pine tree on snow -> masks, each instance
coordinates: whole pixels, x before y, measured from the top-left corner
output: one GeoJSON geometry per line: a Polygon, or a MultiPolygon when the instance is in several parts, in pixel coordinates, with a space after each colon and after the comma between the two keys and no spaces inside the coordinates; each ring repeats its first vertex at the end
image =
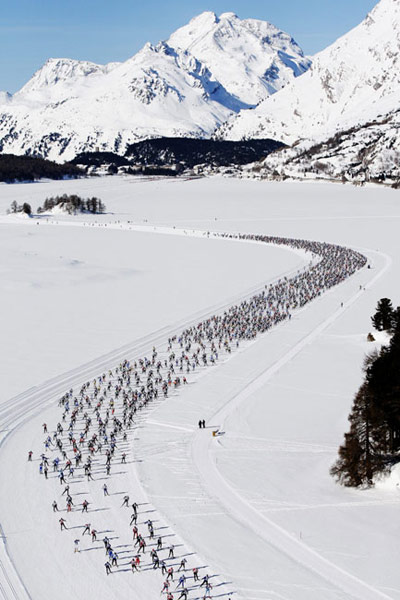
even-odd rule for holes
{"type": "Polygon", "coordinates": [[[339,457],[329,473],[345,486],[357,487],[372,484],[374,475],[384,469],[384,461],[382,453],[382,425],[367,384],[363,383],[356,395],[351,412],[349,416],[350,430],[345,436],[344,444],[339,449],[339,457]]]}
{"type": "Polygon", "coordinates": [[[393,312],[394,312],[391,300],[387,298],[383,298],[378,302],[375,314],[371,319],[373,325],[376,330],[381,331],[390,331],[392,326],[393,312]]]}

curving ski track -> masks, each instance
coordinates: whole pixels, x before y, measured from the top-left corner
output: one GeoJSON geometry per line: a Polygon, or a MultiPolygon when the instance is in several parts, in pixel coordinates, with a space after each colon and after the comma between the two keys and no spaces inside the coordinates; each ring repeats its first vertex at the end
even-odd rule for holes
{"type": "MultiPolygon", "coordinates": [[[[313,571],[353,597],[367,600],[390,599],[390,597],[341,569],[295,538],[251,506],[224,480],[218,471],[210,450],[212,441],[203,436],[195,435],[192,446],[193,461],[203,481],[204,486],[211,495],[216,497],[233,518],[237,519],[253,529],[279,551],[284,553],[300,564],[313,571]],[[260,521],[263,525],[260,529],[260,521]]],[[[1,404],[0,427],[0,451],[10,435],[18,428],[49,405],[67,389],[95,376],[101,371],[114,365],[127,357],[133,357],[146,354],[151,346],[165,341],[167,337],[218,312],[227,308],[237,301],[247,299],[260,290],[259,286],[224,303],[215,305],[192,316],[192,318],[163,328],[132,343],[114,350],[88,363],[34,387],[1,404]]],[[[232,410],[269,379],[286,363],[299,353],[303,347],[315,338],[342,314],[342,310],[335,313],[288,352],[281,360],[244,387],[240,393],[227,401],[223,407],[212,416],[222,423],[232,410]]],[[[29,592],[25,587],[7,550],[7,540],[0,523],[0,535],[3,542],[0,546],[0,596],[6,600],[31,600],[29,592]]],[[[390,259],[386,256],[386,266],[367,284],[371,286],[389,268],[390,259]]],[[[157,228],[135,227],[129,224],[125,229],[157,232],[157,228]]],[[[163,231],[159,229],[158,232],[179,235],[192,235],[186,230],[163,231]]],[[[61,226],[85,226],[85,223],[60,222],[61,226]]],[[[346,306],[356,301],[359,296],[358,292],[346,306]]],[[[193,235],[205,235],[205,232],[193,232],[193,235]]],[[[243,239],[241,241],[254,243],[254,241],[243,239]]],[[[121,224],[113,228],[122,229],[121,224]]],[[[210,234],[216,238],[219,234],[210,234]]],[[[290,274],[284,272],[281,277],[290,274]]]]}
{"type": "MultiPolygon", "coordinates": [[[[271,520],[242,497],[239,492],[224,479],[217,467],[216,454],[212,452],[215,441],[196,432],[192,444],[192,458],[204,486],[209,492],[229,514],[266,541],[277,550],[353,597],[362,600],[392,600],[391,597],[336,565],[311,548],[271,520]]],[[[217,423],[222,427],[229,414],[270,380],[284,365],[288,363],[343,314],[343,310],[356,302],[363,292],[359,291],[349,299],[343,309],[339,309],[304,337],[281,358],[260,375],[245,385],[241,391],[227,401],[224,406],[211,416],[212,421],[217,423]]],[[[384,254],[385,264],[381,271],[365,287],[371,287],[388,269],[393,261],[384,254]]]]}
{"type": "MultiPolygon", "coordinates": [[[[169,337],[191,324],[195,325],[201,320],[206,319],[217,312],[227,309],[234,303],[251,297],[260,290],[260,285],[249,288],[247,292],[233,296],[229,301],[218,303],[194,314],[189,318],[173,323],[135,341],[120,347],[96,359],[51,379],[38,386],[35,386],[0,404],[0,452],[9,437],[21,426],[50,405],[68,389],[96,376],[104,370],[117,364],[127,357],[134,357],[146,355],[151,347],[162,343],[169,337]]],[[[19,575],[17,569],[7,548],[7,538],[1,526],[0,516],[0,535],[2,543],[0,543],[0,598],[7,600],[32,600],[19,575]]],[[[162,228],[156,231],[164,234],[187,235],[186,230],[170,230],[162,228]]],[[[153,232],[157,229],[141,226],[135,227],[129,224],[126,229],[140,231],[153,232]]],[[[56,224],[62,226],[82,227],[89,226],[85,223],[67,222],[56,224]]],[[[121,224],[108,225],[108,229],[124,229],[121,224]]],[[[16,221],[13,225],[27,225],[26,222],[16,221]]],[[[294,269],[280,275],[283,276],[295,273],[294,269]]],[[[192,232],[196,235],[204,236],[207,232],[192,232]]],[[[46,226],[54,226],[54,222],[40,224],[46,226]]],[[[28,223],[34,225],[32,221],[28,223]]]]}

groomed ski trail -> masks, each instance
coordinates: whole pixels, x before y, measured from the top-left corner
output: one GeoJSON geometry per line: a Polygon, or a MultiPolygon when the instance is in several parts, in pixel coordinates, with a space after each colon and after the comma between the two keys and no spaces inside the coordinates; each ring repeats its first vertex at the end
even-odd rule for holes
{"type": "MultiPolygon", "coordinates": [[[[213,452],[217,438],[207,437],[196,431],[192,444],[192,457],[193,463],[202,480],[203,486],[207,491],[232,517],[252,530],[257,535],[279,551],[341,590],[360,600],[393,600],[393,598],[343,569],[327,559],[256,509],[223,477],[217,466],[217,453],[213,452]]],[[[304,337],[282,357],[266,370],[244,386],[241,391],[227,401],[217,412],[210,416],[211,421],[218,423],[221,429],[228,416],[249,397],[262,387],[283,367],[293,359],[341,316],[346,309],[352,305],[361,297],[363,289],[355,294],[341,307],[304,337]]],[[[385,263],[381,270],[365,286],[366,290],[373,286],[391,266],[392,260],[388,255],[375,251],[363,249],[359,250],[384,257],[385,263]]]]}
{"type": "MultiPolygon", "coordinates": [[[[148,353],[150,346],[166,340],[165,338],[179,331],[181,327],[190,325],[232,305],[238,299],[243,300],[260,290],[260,285],[245,294],[241,294],[222,304],[216,305],[192,317],[172,326],[163,328],[131,344],[126,345],[80,367],[50,380],[23,393],[1,405],[2,412],[0,422],[0,449],[12,432],[52,402],[60,394],[64,393],[66,389],[96,375],[124,358],[148,353]]],[[[242,393],[229,401],[229,405],[217,412],[213,417],[217,418],[226,417],[232,406],[232,400],[236,405],[266,381],[282,366],[292,358],[308,343],[335,320],[343,311],[337,311],[334,315],[306,337],[304,343],[294,347],[285,357],[284,362],[280,361],[264,374],[245,387],[242,393]]],[[[19,599],[24,600],[30,596],[14,572],[13,579],[18,582],[18,591],[8,577],[0,577],[0,583],[6,600],[19,599]],[[4,585],[3,580],[8,584],[8,590],[4,585]]],[[[184,230],[162,230],[162,228],[129,226],[125,229],[145,231],[151,233],[165,233],[175,235],[185,235],[206,236],[207,232],[184,230]]],[[[228,509],[237,518],[247,521],[245,514],[249,506],[235,493],[237,500],[228,509]]],[[[193,448],[194,462],[202,475],[202,466],[197,453],[206,450],[205,454],[210,459],[208,448],[197,448],[199,436],[196,436],[193,448]]],[[[3,550],[6,560],[2,561],[0,553],[0,573],[7,574],[9,568],[14,566],[4,543],[3,550]]],[[[216,489],[221,489],[220,501],[230,487],[221,477],[213,463],[213,473],[219,484],[216,489]]],[[[383,595],[364,596],[354,596],[370,600],[380,598],[388,600],[389,596],[383,595]]],[[[85,223],[59,222],[60,225],[89,226],[85,223]]],[[[279,527],[280,537],[292,537],[279,527]]],[[[330,562],[322,559],[337,571],[342,571],[330,562]]],[[[304,564],[298,555],[296,560],[308,568],[307,560],[304,564]]],[[[384,270],[375,277],[373,281],[383,274],[390,264],[387,264],[384,270]]],[[[263,243],[246,240],[235,240],[250,243],[263,243]]],[[[122,225],[114,225],[114,229],[123,229],[122,225]]],[[[321,576],[320,569],[311,568],[321,576]]],[[[360,294],[356,294],[352,302],[358,298],[360,294]]],[[[257,515],[257,521],[261,514],[253,510],[257,515]]],[[[280,278],[289,274],[281,273],[280,278]]],[[[360,582],[364,586],[369,589],[368,585],[360,582]]],[[[314,552],[305,546],[308,552],[314,552]]],[[[210,471],[207,476],[210,482],[210,471]]],[[[323,558],[316,553],[317,558],[323,558]]],[[[272,525],[277,526],[267,520],[272,525]]]]}
{"type": "MultiPolygon", "coordinates": [[[[134,357],[148,354],[152,346],[161,343],[184,328],[205,319],[219,311],[223,311],[238,301],[244,300],[263,290],[266,282],[264,281],[222,303],[218,303],[194,314],[190,317],[160,329],[131,343],[127,344],[85,364],[35,386],[0,404],[0,451],[14,431],[51,404],[68,389],[96,376],[103,371],[114,366],[127,357],[134,357]]],[[[18,572],[18,568],[7,547],[7,534],[2,530],[0,514],[0,597],[4,600],[32,600],[18,572]]],[[[123,225],[119,223],[112,224],[107,227],[103,224],[89,224],[85,222],[61,221],[57,223],[40,221],[41,226],[100,227],[104,228],[162,234],[199,237],[206,238],[207,232],[203,231],[145,226],[123,225]]],[[[289,276],[310,263],[310,257],[305,253],[291,249],[284,248],[307,258],[296,268],[282,273],[268,283],[273,283],[282,277],[289,276]]],[[[27,221],[17,220],[13,221],[5,217],[0,221],[12,225],[34,225],[38,222],[34,219],[27,221]]],[[[235,240],[230,241],[245,243],[262,243],[249,240],[235,240]]],[[[220,238],[211,234],[215,240],[220,238]]]]}

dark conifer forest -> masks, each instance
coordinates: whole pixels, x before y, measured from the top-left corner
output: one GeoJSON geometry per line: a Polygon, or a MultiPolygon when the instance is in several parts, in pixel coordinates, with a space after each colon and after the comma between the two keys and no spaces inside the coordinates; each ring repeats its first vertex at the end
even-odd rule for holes
{"type": "Polygon", "coordinates": [[[345,435],[344,443],[340,446],[337,460],[331,469],[331,474],[343,485],[355,487],[372,485],[376,476],[389,470],[391,466],[400,460],[400,307],[393,309],[391,301],[384,297],[378,303],[372,322],[377,331],[387,331],[391,336],[390,343],[379,351],[374,351],[367,356],[364,363],[364,380],[354,398],[352,409],[349,416],[350,428],[345,435]]]}
{"type": "Polygon", "coordinates": [[[11,154],[0,154],[0,182],[11,183],[25,181],[33,181],[44,178],[59,180],[65,178],[76,178],[86,175],[79,167],[70,163],[58,164],[54,162],[40,158],[29,156],[19,156],[11,154]]]}

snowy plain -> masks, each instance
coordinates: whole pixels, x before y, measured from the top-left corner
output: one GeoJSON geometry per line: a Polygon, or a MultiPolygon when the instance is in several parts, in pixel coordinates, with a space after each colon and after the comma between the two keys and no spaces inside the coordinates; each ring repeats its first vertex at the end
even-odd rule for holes
{"type": "MultiPolygon", "coordinates": [[[[215,578],[214,597],[266,600],[334,600],[400,598],[398,527],[399,491],[394,477],[370,490],[350,490],[337,486],[328,474],[347,425],[346,418],[361,378],[363,357],[374,346],[366,341],[376,301],[385,295],[398,304],[400,243],[398,237],[400,210],[397,191],[373,187],[360,188],[331,184],[268,183],[217,178],[191,181],[152,181],[118,178],[0,186],[0,202],[2,375],[0,470],[0,521],[9,555],[21,580],[0,556],[17,595],[12,596],[2,578],[4,597],[107,598],[131,594],[147,600],[159,596],[162,577],[151,569],[137,576],[123,570],[105,578],[102,546],[97,552],[86,542],[81,545],[87,551],[74,556],[72,533],[60,534],[57,519],[51,511],[51,502],[61,494],[56,478],[43,483],[37,472],[38,461],[28,465],[26,455],[31,448],[36,458],[42,449],[41,423],[55,424],[61,415],[56,402],[63,390],[63,372],[74,370],[77,383],[85,381],[87,372],[118,364],[118,348],[126,344],[126,352],[151,351],[152,340],[163,339],[174,326],[245,296],[247,292],[305,264],[301,257],[287,250],[262,245],[211,239],[191,230],[245,232],[319,240],[351,246],[367,255],[372,269],[364,269],[310,305],[193,382],[184,390],[144,415],[131,446],[136,460],[109,479],[115,495],[105,502],[98,484],[79,483],[94,508],[90,518],[99,530],[113,529],[127,548],[131,542],[126,513],[119,507],[124,491],[144,503],[192,565],[203,564],[215,578]],[[12,200],[30,202],[34,210],[47,196],[66,192],[100,196],[109,211],[105,216],[58,217],[24,220],[4,215],[12,200]],[[200,432],[196,426],[199,417],[226,433],[213,439],[210,429],[200,432]],[[162,235],[174,227],[188,234],[162,235]],[[80,373],[80,365],[92,361],[92,366],[80,373]],[[52,377],[52,385],[40,385],[52,377]],[[14,419],[14,407],[22,408],[14,419]]],[[[86,521],[73,512],[74,526],[79,527],[86,521]]]]}

